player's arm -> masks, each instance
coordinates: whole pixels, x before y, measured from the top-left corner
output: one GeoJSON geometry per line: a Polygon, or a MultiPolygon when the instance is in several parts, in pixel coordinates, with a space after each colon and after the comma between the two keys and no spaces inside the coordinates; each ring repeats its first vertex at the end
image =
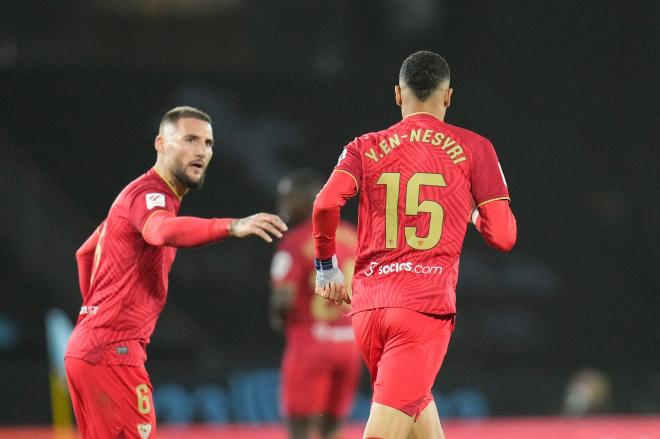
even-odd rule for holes
{"type": "Polygon", "coordinates": [[[99,240],[103,223],[88,237],[88,238],[76,252],[76,257],[78,269],[79,283],[83,301],[87,295],[89,290],[93,265],[95,250],[99,240]]]}
{"type": "Polygon", "coordinates": [[[296,294],[295,286],[291,284],[282,284],[271,287],[269,311],[269,320],[272,328],[278,331],[282,330],[286,319],[293,306],[296,294]]]}
{"type": "Polygon", "coordinates": [[[335,242],[336,231],[340,220],[340,210],[348,199],[356,195],[358,189],[355,177],[345,171],[335,170],[315,200],[312,217],[313,221],[313,233],[315,249],[315,267],[317,272],[316,283],[316,293],[323,297],[339,303],[343,301],[350,302],[344,283],[344,277],[338,267],[338,263],[335,254],[336,249],[335,242]]]}
{"type": "Polygon", "coordinates": [[[509,206],[510,197],[502,169],[493,146],[487,139],[483,139],[481,143],[476,144],[473,150],[473,157],[470,175],[471,181],[471,189],[474,201],[477,207],[472,213],[470,220],[481,234],[485,241],[491,246],[499,250],[506,252],[510,251],[516,242],[517,232],[516,220],[509,206]]]}
{"type": "Polygon", "coordinates": [[[142,236],[148,244],[155,246],[188,247],[196,247],[220,241],[230,236],[242,238],[249,236],[258,236],[268,242],[272,242],[271,235],[280,238],[283,232],[287,230],[285,223],[276,215],[261,213],[240,219],[226,218],[216,218],[208,219],[193,217],[176,217],[173,212],[166,210],[157,210],[150,215],[142,229],[142,236]]]}
{"type": "Polygon", "coordinates": [[[510,208],[508,200],[503,199],[501,200],[496,200],[483,204],[473,211],[471,217],[471,221],[487,243],[490,246],[504,252],[510,251],[515,244],[517,237],[517,227],[516,220],[510,208]]]}

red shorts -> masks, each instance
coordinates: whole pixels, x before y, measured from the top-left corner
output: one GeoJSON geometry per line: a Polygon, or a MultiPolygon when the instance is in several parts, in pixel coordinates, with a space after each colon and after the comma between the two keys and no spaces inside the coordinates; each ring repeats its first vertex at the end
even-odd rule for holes
{"type": "Polygon", "coordinates": [[[322,414],[330,415],[339,418],[345,417],[351,408],[361,372],[360,354],[354,342],[344,343],[334,343],[325,343],[287,346],[283,357],[281,383],[282,410],[284,416],[288,418],[305,417],[322,414]]]}
{"type": "Polygon", "coordinates": [[[353,325],[357,342],[370,373],[373,391],[373,402],[395,408],[415,418],[433,399],[431,391],[434,381],[444,359],[454,325],[454,316],[431,316],[403,308],[381,308],[359,312],[353,315],[353,325]]]}
{"type": "Polygon", "coordinates": [[[152,385],[144,366],[109,365],[102,362],[95,364],[76,358],[65,358],[65,365],[72,402],[80,435],[84,439],[116,439],[121,438],[154,439],[156,431],[156,420],[152,396],[152,385]]]}

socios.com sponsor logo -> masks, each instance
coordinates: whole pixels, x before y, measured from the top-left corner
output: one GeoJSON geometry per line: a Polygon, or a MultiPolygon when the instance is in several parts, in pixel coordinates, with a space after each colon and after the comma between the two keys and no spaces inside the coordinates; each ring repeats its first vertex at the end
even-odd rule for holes
{"type": "Polygon", "coordinates": [[[433,266],[417,264],[417,266],[411,262],[395,262],[388,264],[379,265],[379,262],[371,262],[368,268],[362,272],[367,276],[371,276],[375,274],[380,275],[386,275],[401,272],[411,272],[416,274],[429,275],[437,275],[441,274],[443,270],[443,266],[433,266]]]}

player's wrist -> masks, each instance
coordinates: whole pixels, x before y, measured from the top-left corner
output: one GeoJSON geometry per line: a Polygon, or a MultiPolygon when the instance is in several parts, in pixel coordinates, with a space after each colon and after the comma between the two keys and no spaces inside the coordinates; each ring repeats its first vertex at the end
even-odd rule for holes
{"type": "Polygon", "coordinates": [[[213,218],[211,225],[211,240],[215,241],[217,240],[224,239],[231,235],[230,229],[231,223],[235,220],[232,218],[213,218]]]}
{"type": "Polygon", "coordinates": [[[238,219],[231,219],[226,225],[226,229],[228,236],[234,237],[236,236],[236,232],[235,228],[238,221],[238,219]]]}
{"type": "Polygon", "coordinates": [[[318,271],[326,271],[334,269],[338,269],[338,261],[336,255],[332,255],[331,257],[327,258],[314,258],[315,269],[318,271]]]}
{"type": "Polygon", "coordinates": [[[344,277],[339,268],[336,255],[334,255],[330,258],[324,259],[315,258],[316,280],[317,285],[322,286],[326,286],[329,282],[341,283],[344,281],[344,277]]]}

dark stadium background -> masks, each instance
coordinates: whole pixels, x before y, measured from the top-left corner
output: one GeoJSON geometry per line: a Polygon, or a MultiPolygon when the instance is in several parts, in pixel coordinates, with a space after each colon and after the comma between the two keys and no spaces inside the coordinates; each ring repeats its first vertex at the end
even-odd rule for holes
{"type": "MultiPolygon", "coordinates": [[[[95,2],[4,1],[0,10],[0,143],[2,176],[0,238],[0,424],[47,423],[51,419],[44,314],[53,307],[61,307],[73,320],[80,306],[74,252],[104,216],[118,191],[154,163],[153,140],[161,114],[180,103],[198,106],[212,114],[217,145],[204,189],[185,197],[181,214],[207,216],[241,216],[275,209],[275,183],[287,170],[308,165],[328,174],[343,145],[359,134],[387,127],[401,118],[392,96],[400,62],[414,50],[427,49],[444,54],[452,69],[453,103],[446,120],[488,136],[496,146],[509,186],[519,229],[518,244],[506,257],[487,247],[473,230],[468,231],[459,282],[457,329],[436,387],[442,395],[470,388],[486,398],[490,415],[558,414],[569,378],[585,366],[603,371],[612,383],[611,413],[660,413],[659,239],[658,129],[660,6],[659,1],[495,2],[417,0],[260,2],[256,0],[95,2]]],[[[189,391],[207,383],[226,388],[234,372],[278,366],[283,339],[267,323],[268,270],[273,248],[259,241],[231,241],[197,250],[180,250],[172,272],[168,303],[149,348],[147,366],[156,387],[172,384],[189,391]]],[[[346,212],[355,221],[355,204],[346,212]]]]}

